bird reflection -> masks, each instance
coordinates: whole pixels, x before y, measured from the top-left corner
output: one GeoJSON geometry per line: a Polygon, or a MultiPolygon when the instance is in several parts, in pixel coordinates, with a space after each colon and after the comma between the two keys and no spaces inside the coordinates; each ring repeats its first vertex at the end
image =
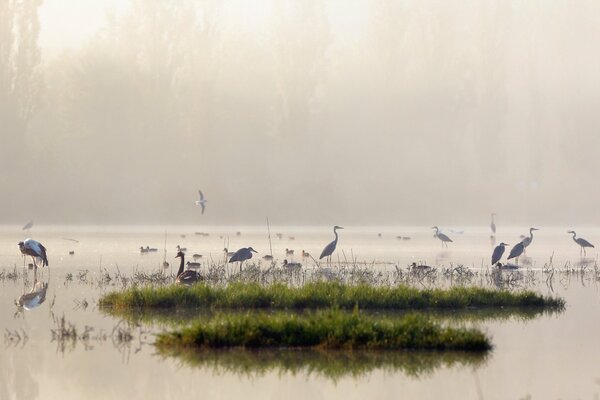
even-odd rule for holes
{"type": "Polygon", "coordinates": [[[28,292],[21,295],[19,299],[15,301],[18,311],[29,310],[35,309],[45,302],[46,298],[46,294],[48,287],[48,283],[46,282],[38,281],[37,270],[34,270],[34,280],[31,288],[28,292]]]}

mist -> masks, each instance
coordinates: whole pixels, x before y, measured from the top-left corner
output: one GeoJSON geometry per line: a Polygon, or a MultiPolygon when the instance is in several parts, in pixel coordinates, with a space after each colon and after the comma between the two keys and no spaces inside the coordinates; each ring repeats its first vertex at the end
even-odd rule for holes
{"type": "Polygon", "coordinates": [[[490,212],[498,213],[497,223],[529,226],[533,224],[591,225],[600,223],[598,175],[600,80],[600,4],[596,1],[438,1],[434,0],[294,1],[149,1],[133,0],[118,9],[105,9],[100,27],[77,46],[47,52],[39,43],[44,24],[41,1],[0,0],[0,223],[23,223],[30,219],[49,224],[257,224],[269,217],[272,223],[305,225],[488,224],[490,212]],[[193,203],[200,188],[209,200],[204,216],[193,203]]]}

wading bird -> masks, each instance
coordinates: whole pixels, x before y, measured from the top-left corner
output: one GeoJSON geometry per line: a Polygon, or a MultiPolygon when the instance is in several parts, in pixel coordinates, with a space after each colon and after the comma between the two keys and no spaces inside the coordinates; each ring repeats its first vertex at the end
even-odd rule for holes
{"type": "Polygon", "coordinates": [[[201,206],[202,212],[202,214],[204,214],[207,201],[204,196],[202,191],[200,190],[198,190],[199,196],[199,200],[197,200],[196,199],[195,204],[201,206]]]}
{"type": "Polygon", "coordinates": [[[35,240],[29,238],[24,241],[18,243],[19,248],[22,254],[31,256],[33,260],[34,266],[37,270],[37,266],[36,259],[42,259],[42,266],[48,266],[48,261],[46,252],[46,248],[39,242],[35,240]]]}
{"type": "Polygon", "coordinates": [[[495,213],[492,213],[491,216],[491,225],[490,225],[492,233],[495,235],[496,233],[496,226],[494,221],[495,213]]]}
{"type": "Polygon", "coordinates": [[[518,258],[518,257],[523,254],[525,246],[523,242],[520,242],[512,248],[507,259],[509,260],[513,258],[517,259],[516,261],[518,265],[518,258]]]}
{"type": "Polygon", "coordinates": [[[442,243],[442,247],[448,247],[447,243],[452,241],[448,236],[440,232],[438,227],[436,226],[434,226],[430,229],[435,229],[436,232],[435,232],[434,236],[438,238],[442,243]]]}
{"type": "Polygon", "coordinates": [[[345,228],[336,225],[333,229],[334,235],[335,235],[335,239],[324,248],[319,258],[319,259],[323,259],[324,257],[328,257],[328,264],[329,264],[331,260],[331,256],[335,250],[337,245],[338,239],[337,229],[343,229],[345,228]]]}
{"type": "Polygon", "coordinates": [[[596,247],[586,240],[582,238],[576,238],[576,232],[574,231],[568,231],[568,233],[573,235],[573,239],[580,247],[580,254],[583,252],[584,257],[586,254],[586,248],[592,248],[596,247]]]}
{"type": "Polygon", "coordinates": [[[180,258],[180,266],[178,271],[176,281],[175,279],[176,284],[191,285],[201,280],[202,280],[202,276],[198,273],[189,269],[184,271],[185,259],[185,254],[179,250],[175,258],[180,258]]]}
{"type": "Polygon", "coordinates": [[[499,262],[503,255],[505,251],[505,246],[508,246],[508,244],[501,242],[494,250],[492,255],[491,262],[492,266],[499,262]]]}
{"type": "Polygon", "coordinates": [[[531,227],[529,231],[529,237],[525,237],[522,241],[525,250],[532,242],[533,238],[533,231],[538,230],[540,229],[532,227],[531,227]]]}
{"type": "Polygon", "coordinates": [[[231,258],[230,257],[229,263],[236,262],[240,262],[240,266],[239,267],[241,273],[242,267],[242,265],[244,261],[252,258],[252,253],[259,253],[251,247],[247,247],[249,248],[242,248],[236,251],[231,258]]]}

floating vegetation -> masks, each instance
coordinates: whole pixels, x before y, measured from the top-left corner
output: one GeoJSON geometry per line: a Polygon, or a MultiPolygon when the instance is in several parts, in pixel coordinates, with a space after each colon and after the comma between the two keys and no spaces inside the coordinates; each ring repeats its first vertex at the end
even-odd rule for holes
{"type": "Polygon", "coordinates": [[[415,377],[431,373],[440,368],[459,366],[479,367],[485,363],[488,356],[487,352],[390,351],[356,350],[352,351],[299,349],[235,349],[203,350],[177,349],[161,347],[158,353],[164,357],[174,357],[187,366],[198,368],[209,368],[218,374],[233,373],[238,375],[252,377],[265,375],[271,372],[322,376],[334,380],[348,376],[359,377],[378,369],[391,372],[400,371],[407,375],[415,377]]]}
{"type": "Polygon", "coordinates": [[[220,313],[208,319],[201,319],[190,325],[171,332],[158,334],[156,345],[160,348],[219,348],[236,347],[257,348],[268,347],[340,349],[400,350],[435,350],[486,351],[491,349],[491,341],[478,329],[446,327],[440,325],[423,315],[411,314],[396,318],[380,316],[376,318],[356,310],[351,313],[336,309],[330,310],[299,314],[293,313],[248,313],[242,314],[220,313]]]}
{"type": "Polygon", "coordinates": [[[100,307],[109,307],[116,310],[129,309],[191,307],[247,309],[265,308],[280,309],[314,309],[332,307],[351,309],[357,306],[363,309],[380,309],[403,310],[426,309],[455,309],[493,307],[542,307],[562,309],[566,303],[561,298],[540,295],[530,291],[514,291],[491,289],[476,287],[459,287],[427,289],[420,289],[403,285],[391,287],[362,284],[356,285],[321,281],[294,287],[279,283],[268,285],[261,285],[254,283],[232,283],[222,288],[203,283],[189,287],[175,286],[131,288],[120,292],[113,292],[103,295],[99,301],[100,307]]]}

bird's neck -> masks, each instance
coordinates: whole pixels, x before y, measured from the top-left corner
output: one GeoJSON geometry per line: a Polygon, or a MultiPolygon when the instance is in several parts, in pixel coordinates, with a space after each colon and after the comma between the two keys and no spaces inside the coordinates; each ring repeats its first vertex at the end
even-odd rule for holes
{"type": "Polygon", "coordinates": [[[181,259],[180,263],[180,267],[178,271],[177,276],[181,275],[183,273],[184,269],[184,256],[182,256],[181,259]]]}
{"type": "Polygon", "coordinates": [[[530,229],[530,238],[533,238],[533,230],[530,229]]]}
{"type": "Polygon", "coordinates": [[[574,232],[572,233],[573,237],[573,240],[576,240],[576,233],[574,232]]]}
{"type": "Polygon", "coordinates": [[[334,229],[335,240],[334,240],[337,244],[338,238],[338,236],[337,231],[338,230],[334,229]]]}

